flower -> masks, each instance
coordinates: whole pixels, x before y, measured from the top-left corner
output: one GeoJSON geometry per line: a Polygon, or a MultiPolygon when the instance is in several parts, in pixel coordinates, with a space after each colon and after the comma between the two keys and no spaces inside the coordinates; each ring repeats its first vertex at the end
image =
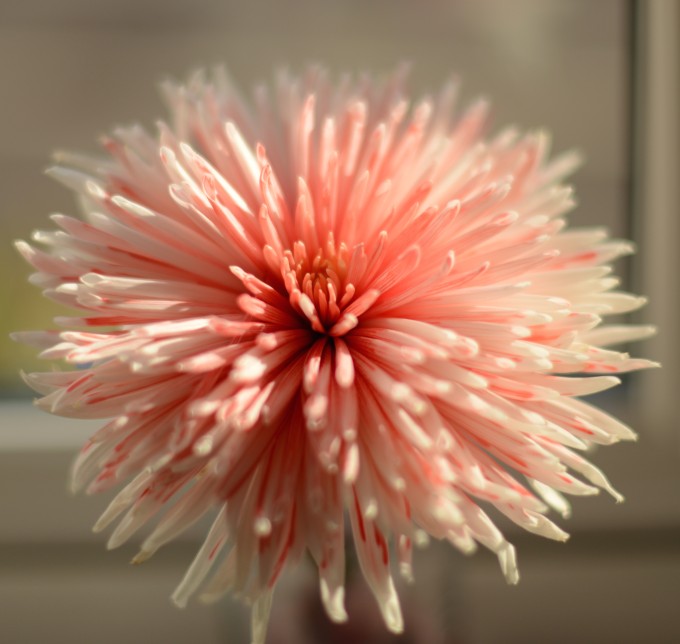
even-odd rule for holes
{"type": "Polygon", "coordinates": [[[518,582],[515,551],[477,502],[485,502],[530,532],[561,541],[568,536],[544,515],[550,507],[567,517],[570,508],[563,494],[590,495],[602,488],[621,500],[604,475],[580,455],[588,446],[634,439],[633,430],[578,398],[618,384],[613,374],[654,365],[602,346],[639,339],[653,332],[649,327],[601,324],[603,316],[637,309],[644,299],[616,291],[608,262],[633,250],[628,242],[608,240],[603,229],[565,230],[565,215],[572,207],[571,189],[560,183],[578,161],[572,153],[549,161],[547,135],[506,130],[486,140],[487,105],[480,101],[453,119],[454,84],[412,108],[403,96],[403,75],[399,71],[383,84],[345,79],[333,87],[324,71],[312,68],[300,79],[281,74],[273,90],[259,86],[252,102],[243,99],[222,72],[163,87],[172,117],[155,138],[139,126],[116,130],[104,143],[107,159],[63,155],[51,174],[79,194],[85,220],[54,214],[59,231],[34,234],[42,250],[19,241],[19,250],[37,271],[31,279],[56,301],[86,313],[56,321],[71,330],[20,334],[19,339],[43,346],[42,357],[62,360],[78,369],[27,375],[43,409],[67,417],[112,419],[87,442],[73,467],[72,488],[98,492],[129,480],[94,527],[101,531],[122,515],[107,544],[116,548],[159,513],[163,514],[134,561],[140,562],[207,513],[217,513],[211,529],[173,598],[181,607],[199,587],[208,600],[231,591],[253,602],[253,641],[263,643],[273,590],[283,570],[309,552],[319,568],[321,598],[331,620],[344,621],[345,525],[349,523],[360,565],[390,631],[402,631],[402,615],[390,570],[392,559],[409,579],[413,545],[430,537],[445,539],[467,554],[480,543],[496,553],[508,582],[518,582]]]}

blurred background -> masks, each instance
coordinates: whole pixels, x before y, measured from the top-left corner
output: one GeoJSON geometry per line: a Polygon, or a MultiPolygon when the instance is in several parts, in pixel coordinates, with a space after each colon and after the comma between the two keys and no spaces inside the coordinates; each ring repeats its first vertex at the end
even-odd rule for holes
{"type": "Polygon", "coordinates": [[[674,399],[680,380],[678,341],[679,152],[680,4],[674,0],[289,0],[274,2],[223,0],[25,0],[0,2],[0,255],[3,271],[0,288],[0,641],[10,644],[141,642],[247,643],[247,612],[233,601],[179,611],[167,599],[193,556],[200,530],[162,551],[141,569],[125,564],[135,554],[134,545],[110,554],[89,529],[108,499],[69,498],[64,485],[70,459],[93,426],[45,416],[32,409],[30,393],[17,376],[18,369],[41,370],[31,349],[12,344],[6,337],[11,330],[46,328],[60,311],[25,282],[29,272],[9,242],[48,225],[47,214],[77,212],[70,193],[42,175],[56,149],[96,152],[98,137],[116,125],[138,122],[149,127],[165,113],[156,86],[166,76],[181,78],[197,67],[224,63],[245,90],[284,64],[297,71],[309,62],[321,62],[334,71],[388,73],[400,62],[412,61],[411,89],[414,97],[437,89],[453,73],[462,77],[466,102],[482,94],[492,99],[496,126],[547,127],[553,132],[555,151],[577,147],[587,160],[574,179],[579,206],[572,216],[573,225],[607,225],[613,236],[635,239],[640,254],[617,267],[628,289],[650,295],[650,304],[634,321],[658,323],[662,333],[634,351],[664,362],[664,370],[633,377],[599,402],[637,428],[641,441],[601,451],[593,457],[628,500],[620,507],[605,496],[574,501],[574,515],[564,526],[573,536],[566,547],[506,528],[518,548],[522,583],[507,588],[493,558],[481,552],[471,559],[435,544],[416,556],[416,586],[401,589],[408,631],[401,639],[384,635],[377,611],[362,582],[350,575],[348,606],[351,626],[331,629],[322,615],[312,568],[305,565],[278,590],[268,641],[272,644],[331,642],[388,642],[442,644],[557,642],[680,642],[680,453],[674,399]]]}

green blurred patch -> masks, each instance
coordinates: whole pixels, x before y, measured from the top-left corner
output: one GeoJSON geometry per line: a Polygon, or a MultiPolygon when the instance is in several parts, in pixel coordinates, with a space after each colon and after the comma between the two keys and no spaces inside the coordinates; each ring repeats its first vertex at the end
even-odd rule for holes
{"type": "Polygon", "coordinates": [[[12,341],[9,336],[11,332],[25,330],[39,330],[57,328],[53,321],[55,316],[73,312],[44,297],[39,289],[27,282],[32,269],[15,249],[12,241],[25,235],[26,230],[17,226],[5,226],[2,235],[4,242],[0,247],[0,265],[4,270],[4,279],[0,279],[0,378],[0,398],[11,398],[19,396],[31,397],[33,393],[22,381],[19,372],[46,371],[54,368],[53,363],[36,358],[38,352],[35,348],[12,341]]]}

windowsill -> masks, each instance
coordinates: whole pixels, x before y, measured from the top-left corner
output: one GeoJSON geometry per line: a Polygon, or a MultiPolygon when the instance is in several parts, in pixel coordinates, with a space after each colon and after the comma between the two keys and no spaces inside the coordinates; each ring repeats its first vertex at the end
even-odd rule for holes
{"type": "Polygon", "coordinates": [[[75,452],[93,432],[104,423],[100,420],[83,420],[52,416],[33,406],[30,400],[24,399],[15,401],[0,400],[0,417],[2,421],[0,428],[0,452],[64,451],[75,452]]]}
{"type": "MultiPolygon", "coordinates": [[[[73,498],[66,490],[69,465],[86,439],[106,421],[99,420],[88,421],[51,416],[33,407],[29,401],[0,401],[0,416],[3,420],[0,432],[0,477],[4,482],[0,487],[0,506],[4,519],[0,527],[0,542],[40,541],[47,539],[65,540],[95,539],[101,542],[104,538],[90,535],[90,527],[104,508],[111,493],[94,497],[80,496],[73,498]]],[[[641,435],[639,442],[598,449],[587,457],[604,471],[618,490],[627,498],[624,504],[616,504],[605,492],[596,497],[572,499],[573,517],[565,521],[557,517],[551,517],[574,536],[595,531],[664,530],[680,528],[680,505],[675,502],[680,489],[680,470],[677,466],[677,451],[673,446],[675,437],[666,432],[655,432],[653,427],[640,423],[637,427],[641,435]]],[[[520,530],[499,521],[510,538],[515,537],[520,530]]],[[[495,521],[498,514],[492,511],[495,521]]]]}

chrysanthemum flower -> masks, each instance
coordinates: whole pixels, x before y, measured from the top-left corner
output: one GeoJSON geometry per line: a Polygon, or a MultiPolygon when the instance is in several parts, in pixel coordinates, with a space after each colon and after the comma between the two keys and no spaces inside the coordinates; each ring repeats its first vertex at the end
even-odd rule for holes
{"type": "Polygon", "coordinates": [[[480,543],[496,553],[508,582],[518,581],[514,550],[477,502],[485,502],[527,530],[560,541],[568,536],[544,515],[550,506],[566,517],[570,508],[563,494],[590,495],[603,488],[621,500],[602,473],[581,456],[587,447],[635,438],[630,428],[578,398],[617,385],[615,374],[653,364],[603,347],[642,338],[651,328],[601,324],[602,316],[635,310],[644,300],[618,291],[608,263],[632,250],[628,242],[610,241],[602,229],[565,230],[565,215],[572,207],[571,189],[560,182],[577,162],[572,154],[549,161],[547,136],[507,130],[486,139],[487,105],[479,101],[457,117],[453,115],[454,85],[411,108],[399,72],[381,86],[368,79],[330,84],[324,72],[312,69],[299,79],[282,74],[273,88],[259,87],[249,102],[221,74],[163,86],[172,117],[154,137],[139,126],[118,130],[103,143],[110,156],[100,160],[65,154],[51,174],[79,194],[85,220],[54,214],[58,232],[39,232],[33,237],[43,250],[19,241],[18,248],[37,271],[31,279],[50,297],[86,314],[57,320],[67,331],[22,334],[20,338],[46,348],[41,355],[79,368],[27,375],[41,408],[67,417],[112,419],[86,444],[73,469],[72,488],[97,492],[127,482],[94,527],[100,531],[118,519],[108,544],[116,548],[159,513],[161,517],[134,560],[140,563],[206,513],[215,513],[214,523],[173,599],[182,606],[197,589],[210,600],[230,591],[253,603],[253,640],[262,643],[274,588],[283,570],[309,552],[318,567],[322,601],[332,621],[344,621],[345,530],[349,526],[360,565],[390,631],[402,631],[402,617],[391,572],[393,559],[402,575],[411,576],[412,545],[428,536],[447,540],[466,554],[480,543]]]}

